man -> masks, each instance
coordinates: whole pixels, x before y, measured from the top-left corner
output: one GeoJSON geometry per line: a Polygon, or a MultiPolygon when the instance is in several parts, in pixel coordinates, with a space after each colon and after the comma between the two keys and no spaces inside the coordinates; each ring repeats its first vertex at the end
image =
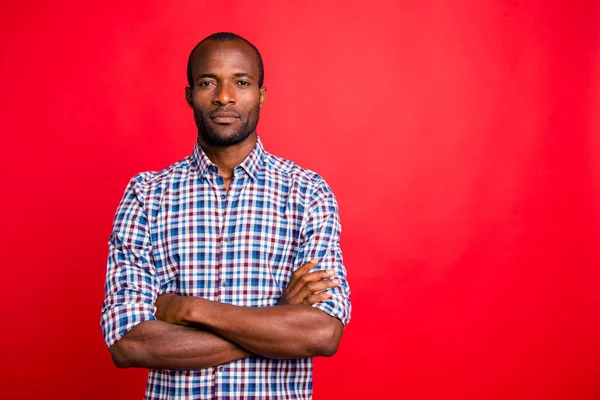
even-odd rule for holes
{"type": "Polygon", "coordinates": [[[309,399],[312,393],[312,356],[332,356],[336,351],[345,325],[350,319],[349,291],[339,245],[340,228],[336,201],[330,189],[320,176],[266,152],[256,134],[260,108],[267,98],[262,61],[259,51],[245,39],[230,33],[217,33],[206,38],[195,47],[188,60],[187,102],[193,110],[199,137],[191,155],[160,172],[143,172],[130,181],[116,214],[110,239],[106,291],[101,323],[106,343],[117,366],[150,368],[146,392],[146,399],[309,399]]]}

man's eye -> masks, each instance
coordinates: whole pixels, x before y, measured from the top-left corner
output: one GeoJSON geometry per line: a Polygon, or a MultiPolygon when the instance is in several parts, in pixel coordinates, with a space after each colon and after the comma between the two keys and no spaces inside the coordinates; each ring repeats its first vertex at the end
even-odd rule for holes
{"type": "Polygon", "coordinates": [[[238,84],[242,86],[249,86],[250,84],[249,82],[245,81],[238,81],[238,84]]]}
{"type": "Polygon", "coordinates": [[[199,83],[198,86],[202,87],[206,87],[210,85],[211,84],[213,83],[209,81],[203,81],[199,83]]]}

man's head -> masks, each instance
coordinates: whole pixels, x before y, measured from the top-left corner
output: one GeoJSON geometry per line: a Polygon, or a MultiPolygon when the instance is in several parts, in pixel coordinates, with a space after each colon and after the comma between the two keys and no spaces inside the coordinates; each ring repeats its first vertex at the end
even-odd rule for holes
{"type": "Polygon", "coordinates": [[[196,45],[189,57],[187,71],[189,87],[186,88],[186,100],[193,110],[198,132],[198,139],[201,144],[220,147],[233,145],[243,141],[255,132],[259,117],[259,110],[266,97],[266,89],[263,85],[264,75],[262,59],[257,49],[248,41],[232,33],[216,33],[206,38],[196,45]]]}

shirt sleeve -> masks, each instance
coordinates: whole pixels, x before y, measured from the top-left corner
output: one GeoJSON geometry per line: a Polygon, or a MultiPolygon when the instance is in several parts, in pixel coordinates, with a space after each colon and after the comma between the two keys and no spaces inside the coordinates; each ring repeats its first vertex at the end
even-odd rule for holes
{"type": "Polygon", "coordinates": [[[154,303],[157,296],[159,285],[156,276],[156,270],[151,260],[151,244],[148,225],[148,219],[143,207],[144,192],[143,187],[144,175],[141,174],[131,180],[118,207],[113,224],[113,230],[109,239],[109,249],[105,287],[105,298],[102,309],[101,325],[106,346],[110,347],[125,335],[128,331],[141,322],[155,319],[155,310],[154,303]]]}
{"type": "Polygon", "coordinates": [[[330,269],[334,270],[334,277],[340,280],[340,285],[330,290],[333,295],[328,299],[312,306],[315,307],[341,320],[345,326],[350,320],[351,315],[350,290],[347,280],[347,272],[344,266],[340,243],[341,226],[340,222],[337,202],[331,190],[325,182],[321,180],[316,190],[311,197],[311,204],[309,208],[307,217],[301,231],[301,243],[297,258],[300,262],[297,268],[314,258],[319,260],[318,265],[312,271],[330,269]]]}

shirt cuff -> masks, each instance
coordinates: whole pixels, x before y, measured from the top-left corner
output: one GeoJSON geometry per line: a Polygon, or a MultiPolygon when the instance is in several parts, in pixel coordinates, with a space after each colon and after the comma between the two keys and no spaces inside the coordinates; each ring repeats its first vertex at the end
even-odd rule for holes
{"type": "Polygon", "coordinates": [[[155,320],[155,309],[154,305],[142,303],[129,303],[112,306],[103,311],[101,322],[105,343],[110,348],[114,343],[122,338],[127,332],[140,323],[146,321],[155,320]]]}

